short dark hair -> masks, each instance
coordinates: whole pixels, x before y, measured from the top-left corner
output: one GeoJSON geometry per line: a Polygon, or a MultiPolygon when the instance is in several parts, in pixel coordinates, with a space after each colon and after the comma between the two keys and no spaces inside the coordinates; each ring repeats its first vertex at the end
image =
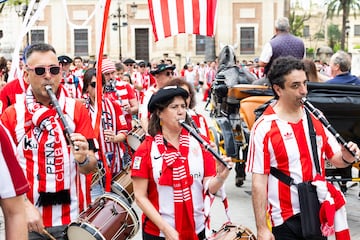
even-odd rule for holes
{"type": "Polygon", "coordinates": [[[53,46],[49,44],[45,43],[36,43],[31,45],[26,49],[25,54],[25,58],[28,59],[34,51],[35,52],[45,52],[52,51],[55,55],[56,53],[56,52],[53,46]]]}
{"type": "Polygon", "coordinates": [[[284,89],[284,85],[285,81],[284,76],[288,75],[289,74],[294,70],[303,70],[305,71],[304,63],[300,60],[296,58],[291,56],[286,56],[288,57],[280,57],[275,60],[272,64],[270,68],[269,72],[267,76],[270,82],[276,99],[278,99],[278,96],[274,90],[273,85],[277,85],[281,88],[284,89]]]}

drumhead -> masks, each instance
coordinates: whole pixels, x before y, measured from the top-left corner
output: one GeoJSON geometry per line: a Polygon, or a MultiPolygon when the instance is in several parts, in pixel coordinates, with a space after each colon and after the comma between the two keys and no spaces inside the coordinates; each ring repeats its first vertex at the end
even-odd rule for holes
{"type": "Polygon", "coordinates": [[[85,222],[72,222],[68,227],[67,232],[67,236],[69,240],[77,240],[81,239],[82,240],[106,240],[102,234],[95,228],[89,224],[85,222]]]}

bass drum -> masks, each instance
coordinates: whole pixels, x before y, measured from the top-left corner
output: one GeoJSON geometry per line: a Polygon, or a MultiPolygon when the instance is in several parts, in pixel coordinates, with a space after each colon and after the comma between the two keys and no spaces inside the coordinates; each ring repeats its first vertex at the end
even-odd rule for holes
{"type": "Polygon", "coordinates": [[[244,226],[240,225],[239,225],[226,224],[221,227],[221,229],[213,233],[209,240],[256,240],[256,237],[254,233],[248,228],[244,226]]]}
{"type": "Polygon", "coordinates": [[[137,215],[133,208],[132,208],[119,197],[115,194],[107,193],[97,199],[84,211],[80,215],[77,221],[70,224],[67,229],[67,236],[69,240],[106,240],[110,239],[117,240],[123,240],[132,238],[139,230],[139,220],[137,215]]]}

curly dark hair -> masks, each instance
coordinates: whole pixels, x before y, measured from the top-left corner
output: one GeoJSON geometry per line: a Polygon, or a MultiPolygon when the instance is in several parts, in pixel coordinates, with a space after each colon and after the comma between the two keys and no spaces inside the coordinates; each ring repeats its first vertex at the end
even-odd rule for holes
{"type": "Polygon", "coordinates": [[[300,60],[296,58],[291,56],[286,56],[288,57],[280,57],[275,60],[272,64],[268,74],[267,76],[269,80],[273,90],[275,97],[275,99],[278,99],[279,97],[274,90],[273,85],[277,85],[281,88],[284,89],[284,85],[285,81],[284,76],[288,75],[289,74],[294,70],[303,70],[305,71],[304,63],[300,60]]]}

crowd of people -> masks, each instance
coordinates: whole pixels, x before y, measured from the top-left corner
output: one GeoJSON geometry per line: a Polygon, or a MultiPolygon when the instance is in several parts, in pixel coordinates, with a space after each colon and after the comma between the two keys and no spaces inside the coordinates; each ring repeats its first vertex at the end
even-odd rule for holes
{"type": "MultiPolygon", "coordinates": [[[[143,212],[142,223],[142,239],[205,239],[208,235],[209,219],[203,216],[209,202],[203,200],[212,197],[221,189],[229,174],[232,164],[230,157],[222,156],[222,164],[199,142],[198,136],[216,150],[215,144],[210,142],[208,124],[205,117],[196,112],[195,95],[200,92],[203,101],[209,100],[211,87],[216,78],[217,62],[187,63],[180,69],[169,59],[147,62],[129,58],[122,61],[113,61],[104,56],[101,63],[101,76],[98,76],[97,62],[88,63],[78,56],[58,55],[53,46],[43,43],[36,43],[27,48],[14,75],[10,77],[11,61],[1,58],[0,120],[1,176],[5,176],[12,184],[0,184],[0,202],[7,222],[6,233],[7,239],[46,239],[50,237],[57,239],[66,239],[66,231],[69,224],[78,220],[79,214],[105,193],[111,192],[112,182],[119,174],[130,169],[135,201],[143,212]],[[126,140],[138,127],[145,133],[136,135],[142,143],[135,150],[126,140]],[[183,124],[189,124],[197,134],[187,131],[183,124]],[[97,96],[97,86],[102,83],[101,96],[97,96]],[[10,227],[15,221],[21,228],[10,227]],[[100,101],[101,109],[96,104],[100,101]]],[[[345,168],[345,177],[356,158],[346,149],[340,146],[330,132],[315,118],[311,116],[317,135],[317,146],[312,146],[309,141],[307,113],[301,100],[307,95],[307,81],[359,85],[360,80],[351,74],[351,58],[347,52],[339,51],[332,56],[328,65],[320,61],[305,59],[303,42],[289,33],[289,24],[287,18],[279,18],[275,24],[276,34],[264,47],[263,53],[257,59],[238,62],[237,66],[251,73],[256,80],[252,84],[269,85],[273,90],[275,98],[254,125],[250,137],[247,170],[252,173],[252,194],[258,239],[302,239],[297,192],[289,186],[283,185],[271,175],[270,168],[274,167],[300,182],[314,180],[316,174],[312,167],[312,148],[317,147],[321,168],[320,176],[325,177],[324,164],[325,158],[340,168],[345,168]],[[272,232],[268,225],[269,217],[272,227],[272,232]]],[[[343,227],[334,226],[339,239],[348,239],[349,235],[346,223],[343,227]]],[[[360,151],[356,143],[348,142],[348,148],[358,156],[360,151]]],[[[346,183],[340,189],[346,193],[346,183]]]]}

